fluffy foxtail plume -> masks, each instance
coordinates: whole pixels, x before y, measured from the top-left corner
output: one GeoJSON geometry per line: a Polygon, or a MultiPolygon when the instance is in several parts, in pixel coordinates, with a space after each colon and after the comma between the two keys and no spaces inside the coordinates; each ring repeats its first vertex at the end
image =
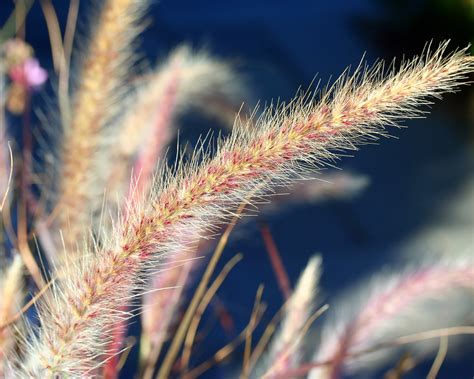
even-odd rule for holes
{"type": "Polygon", "coordinates": [[[310,260],[302,274],[294,291],[285,306],[285,315],[279,330],[270,348],[269,354],[266,358],[265,369],[260,371],[258,377],[271,378],[280,375],[289,370],[296,367],[301,361],[304,355],[303,349],[304,333],[304,329],[313,312],[315,305],[315,298],[318,292],[318,285],[321,272],[321,260],[320,256],[315,256],[310,260]]]}
{"type": "Polygon", "coordinates": [[[9,268],[4,272],[0,272],[0,377],[4,378],[9,368],[9,363],[13,357],[15,342],[15,324],[7,325],[21,308],[23,297],[22,289],[23,285],[23,265],[20,256],[16,255],[9,268]]]}
{"type": "Polygon", "coordinates": [[[98,359],[103,353],[111,323],[124,316],[117,311],[125,297],[143,285],[140,274],[146,268],[157,263],[168,252],[177,250],[183,234],[197,230],[203,235],[211,226],[229,218],[236,206],[246,199],[264,196],[275,186],[287,183],[288,179],[312,163],[320,167],[323,163],[337,158],[337,154],[344,150],[353,150],[359,144],[385,134],[384,125],[396,125],[399,119],[424,114],[416,108],[430,103],[429,99],[455,90],[474,69],[474,61],[464,50],[444,57],[446,45],[419,58],[403,63],[400,70],[393,69],[384,80],[381,64],[370,70],[359,71],[353,77],[344,77],[317,102],[299,98],[290,104],[266,111],[257,121],[257,128],[247,128],[245,124],[236,124],[230,138],[220,143],[214,157],[196,157],[190,164],[178,165],[175,175],[167,174],[162,183],[158,183],[155,197],[141,207],[133,206],[123,223],[118,225],[109,240],[105,240],[95,254],[86,254],[84,259],[73,266],[69,266],[59,275],[62,279],[38,304],[42,327],[37,336],[31,340],[23,363],[23,375],[36,377],[51,376],[85,376],[99,364],[98,359]]]}
{"type": "Polygon", "coordinates": [[[72,254],[77,251],[78,243],[83,237],[83,233],[89,229],[91,215],[99,210],[105,184],[105,172],[98,172],[99,166],[97,153],[103,142],[104,128],[119,111],[118,104],[126,87],[125,81],[133,62],[131,47],[131,42],[140,30],[138,23],[148,0],[105,0],[97,21],[81,68],[79,85],[73,94],[73,103],[68,122],[64,127],[65,133],[61,155],[60,179],[58,201],[61,210],[58,214],[58,227],[63,230],[66,254],[72,254]]]}
{"type": "MultiPolygon", "coordinates": [[[[397,359],[394,355],[378,353],[361,357],[350,357],[355,353],[375,346],[379,343],[388,342],[393,339],[420,330],[420,325],[427,330],[433,328],[457,326],[472,309],[466,309],[472,301],[472,289],[474,289],[474,265],[472,260],[454,262],[444,261],[415,270],[397,275],[384,275],[376,280],[359,296],[350,295],[351,299],[343,303],[341,309],[333,308],[339,312],[340,320],[338,324],[324,327],[320,347],[314,357],[314,362],[326,362],[332,360],[331,365],[312,370],[309,377],[313,379],[333,379],[341,377],[344,371],[349,370],[373,369],[384,363],[383,358],[391,358],[392,362],[397,359]],[[433,308],[433,300],[439,301],[438,308],[433,308]],[[352,309],[343,308],[349,304],[355,304],[352,309]],[[461,289],[470,289],[469,293],[462,293],[461,289]],[[461,294],[461,298],[452,296],[461,294]],[[455,304],[450,304],[454,300],[455,304]]],[[[422,348],[435,350],[438,346],[437,340],[430,344],[425,344],[422,348]]]]}

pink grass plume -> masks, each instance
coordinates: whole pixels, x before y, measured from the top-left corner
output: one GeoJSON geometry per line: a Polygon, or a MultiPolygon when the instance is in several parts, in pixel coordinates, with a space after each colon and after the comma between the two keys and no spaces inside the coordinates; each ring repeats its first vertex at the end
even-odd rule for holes
{"type": "Polygon", "coordinates": [[[238,205],[250,198],[255,202],[271,193],[272,188],[285,184],[312,164],[319,168],[326,162],[334,161],[342,151],[355,149],[361,144],[386,134],[384,126],[397,126],[400,119],[423,115],[419,107],[430,103],[432,98],[457,89],[474,69],[474,62],[464,50],[445,56],[446,43],[433,52],[427,51],[423,56],[407,62],[385,74],[380,64],[371,70],[360,69],[354,76],[344,76],[317,101],[307,97],[299,98],[291,103],[268,110],[258,119],[256,128],[248,129],[245,124],[235,126],[229,139],[219,143],[215,156],[197,156],[186,164],[177,164],[175,172],[165,174],[152,198],[144,204],[135,204],[125,218],[94,252],[84,252],[81,260],[59,272],[64,279],[53,286],[49,295],[38,301],[38,314],[43,326],[36,336],[30,340],[22,363],[21,374],[28,376],[86,376],[102,363],[100,359],[114,321],[125,316],[119,312],[120,306],[136,291],[143,291],[143,273],[156,266],[163,257],[180,249],[183,234],[189,233],[197,237],[207,235],[214,225],[229,219],[238,205]]]}
{"type": "Polygon", "coordinates": [[[284,317],[271,345],[267,356],[263,358],[264,366],[265,370],[259,369],[263,378],[269,379],[282,374],[289,370],[298,366],[304,356],[304,330],[308,321],[312,315],[315,305],[321,271],[321,258],[318,256],[311,258],[299,279],[296,287],[291,296],[285,305],[285,310],[284,317]]]}
{"type": "MultiPolygon", "coordinates": [[[[342,303],[342,309],[332,308],[339,312],[339,322],[333,323],[323,328],[320,346],[313,358],[315,362],[333,361],[330,365],[312,370],[309,379],[331,379],[340,378],[345,371],[359,371],[379,365],[389,357],[397,359],[389,354],[375,354],[375,357],[351,357],[352,354],[374,346],[378,343],[387,342],[394,338],[409,334],[414,327],[418,332],[420,328],[427,329],[441,323],[443,327],[463,321],[455,311],[466,312],[463,302],[472,300],[472,291],[474,287],[474,266],[472,261],[459,260],[455,261],[444,260],[419,269],[407,271],[397,275],[383,275],[372,282],[359,296],[349,295],[352,299],[342,303]],[[463,294],[463,288],[469,291],[450,305],[442,305],[450,302],[455,294],[463,294]],[[353,309],[348,309],[348,304],[353,304],[355,298],[358,305],[353,305],[353,309]],[[450,307],[456,316],[448,316],[450,307]],[[441,312],[441,306],[446,310],[441,312]]],[[[436,342],[423,348],[436,349],[436,342]]]]}

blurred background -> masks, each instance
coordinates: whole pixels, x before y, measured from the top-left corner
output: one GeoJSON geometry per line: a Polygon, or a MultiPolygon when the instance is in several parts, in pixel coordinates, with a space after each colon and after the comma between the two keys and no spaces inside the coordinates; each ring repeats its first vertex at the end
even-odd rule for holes
{"type": "MultiPolygon", "coordinates": [[[[237,335],[247,325],[259,283],[265,283],[263,299],[269,305],[260,325],[266,325],[284,302],[262,238],[262,225],[268,226],[292,285],[312,254],[319,253],[323,256],[320,303],[331,302],[338,294],[381,269],[401,266],[406,262],[420,262],[431,256],[467,254],[472,258],[474,247],[474,86],[434,104],[427,119],[410,120],[404,123],[409,128],[390,131],[394,137],[363,148],[353,157],[344,157],[337,165],[344,170],[367,176],[371,182],[358,196],[348,199],[330,199],[314,204],[295,205],[276,212],[262,214],[237,230],[226,249],[222,264],[237,252],[244,253],[244,259],[228,277],[203,322],[193,361],[201,362],[237,335]],[[227,319],[226,328],[222,326],[223,314],[227,319]]],[[[288,102],[300,88],[307,89],[316,77],[324,83],[340,74],[348,66],[356,67],[364,54],[369,64],[378,58],[409,57],[420,53],[427,42],[451,39],[450,48],[465,47],[474,41],[474,0],[337,0],[327,1],[203,0],[199,1],[163,0],[151,3],[146,29],[137,42],[137,48],[151,64],[160,61],[175,47],[183,42],[209,50],[213,55],[234,61],[245,78],[250,94],[247,104],[251,107],[259,101],[264,104],[278,99],[288,102]]],[[[27,17],[25,36],[43,66],[52,73],[49,39],[43,14],[35,1],[27,17]]],[[[472,347],[448,357],[440,372],[439,378],[470,378],[474,376],[473,351],[472,347]]],[[[220,128],[205,117],[186,115],[179,119],[181,138],[193,141],[210,128],[220,128]]],[[[225,362],[207,372],[202,378],[229,378],[241,364],[242,352],[242,347],[225,362]]],[[[97,1],[81,0],[78,35],[85,34],[97,1]]],[[[13,8],[13,0],[0,0],[0,25],[4,24],[13,8]]],[[[430,367],[431,361],[419,365],[404,378],[423,378],[430,367]]],[[[55,97],[50,87],[36,95],[35,102],[41,107],[55,97]]],[[[62,24],[67,18],[68,0],[53,1],[62,24]]],[[[134,349],[122,373],[123,378],[129,377],[134,361],[134,349]]],[[[256,335],[262,332],[263,328],[257,328],[256,335]]],[[[382,372],[373,377],[384,377],[382,372]]]]}

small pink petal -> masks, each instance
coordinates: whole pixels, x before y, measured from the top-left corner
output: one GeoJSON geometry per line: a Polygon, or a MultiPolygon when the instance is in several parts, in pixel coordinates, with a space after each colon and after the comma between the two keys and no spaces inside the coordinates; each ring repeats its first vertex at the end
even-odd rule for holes
{"type": "Polygon", "coordinates": [[[24,62],[24,71],[27,83],[29,87],[38,87],[45,83],[48,77],[47,72],[40,65],[37,59],[31,58],[24,62]]]}

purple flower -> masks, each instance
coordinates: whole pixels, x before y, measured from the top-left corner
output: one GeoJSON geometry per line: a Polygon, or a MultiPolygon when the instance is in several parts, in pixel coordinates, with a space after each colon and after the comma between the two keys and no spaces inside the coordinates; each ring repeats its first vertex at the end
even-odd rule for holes
{"type": "Polygon", "coordinates": [[[29,58],[21,64],[11,68],[9,74],[12,81],[30,90],[34,90],[38,88],[45,83],[48,77],[47,72],[40,65],[38,60],[34,58],[29,58]]]}

